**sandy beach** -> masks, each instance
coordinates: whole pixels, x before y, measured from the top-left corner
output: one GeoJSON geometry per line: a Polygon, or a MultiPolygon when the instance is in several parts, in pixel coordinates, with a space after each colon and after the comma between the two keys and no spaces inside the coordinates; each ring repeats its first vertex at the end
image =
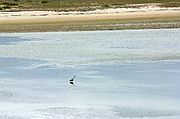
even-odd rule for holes
{"type": "Polygon", "coordinates": [[[129,29],[133,29],[156,28],[180,28],[180,7],[169,8],[165,8],[154,6],[145,6],[147,7],[133,8],[120,8],[112,9],[114,8],[108,9],[98,10],[82,12],[78,11],[61,12],[49,11],[31,11],[9,12],[0,12],[0,32],[25,32],[48,31],[75,31],[80,30],[78,31],[85,30],[110,30],[129,29]]]}

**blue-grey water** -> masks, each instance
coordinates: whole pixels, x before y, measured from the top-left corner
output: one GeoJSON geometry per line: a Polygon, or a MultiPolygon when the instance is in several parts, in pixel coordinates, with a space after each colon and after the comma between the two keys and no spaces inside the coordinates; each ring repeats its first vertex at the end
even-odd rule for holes
{"type": "Polygon", "coordinates": [[[152,30],[134,30],[112,31],[64,32],[30,33],[1,33],[0,36],[0,119],[179,119],[180,117],[180,33],[180,29],[174,29],[152,30]],[[75,76],[74,85],[71,85],[68,80],[75,76]]]}

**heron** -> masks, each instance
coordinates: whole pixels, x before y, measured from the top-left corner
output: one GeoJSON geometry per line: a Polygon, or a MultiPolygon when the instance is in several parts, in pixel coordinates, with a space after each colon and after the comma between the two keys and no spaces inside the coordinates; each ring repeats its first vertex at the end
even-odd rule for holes
{"type": "Polygon", "coordinates": [[[68,81],[73,82],[75,77],[75,75],[73,78],[68,81]]]}

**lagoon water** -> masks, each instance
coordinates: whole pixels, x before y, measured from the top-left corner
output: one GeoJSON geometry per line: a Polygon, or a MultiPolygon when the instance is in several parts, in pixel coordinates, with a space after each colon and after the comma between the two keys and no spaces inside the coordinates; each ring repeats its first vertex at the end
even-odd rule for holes
{"type": "Polygon", "coordinates": [[[180,29],[172,29],[152,30],[133,30],[111,31],[66,32],[31,33],[0,33],[0,117],[2,119],[143,119],[180,119],[180,60],[180,29]],[[76,76],[74,85],[69,84],[68,80],[72,78],[75,74],[76,76]]]}

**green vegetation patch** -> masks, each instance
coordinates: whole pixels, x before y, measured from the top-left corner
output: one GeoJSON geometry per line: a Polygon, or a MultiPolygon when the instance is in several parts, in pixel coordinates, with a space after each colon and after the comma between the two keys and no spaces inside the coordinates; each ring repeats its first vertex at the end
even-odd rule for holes
{"type": "Polygon", "coordinates": [[[4,2],[0,4],[2,5],[13,6],[17,6],[19,4],[15,2],[4,2]]]}
{"type": "Polygon", "coordinates": [[[17,1],[16,3],[16,0],[14,1],[10,2],[12,1],[5,1],[0,3],[0,10],[6,9],[10,9],[15,7],[16,9],[19,5],[17,1]]]}
{"type": "Polygon", "coordinates": [[[128,4],[141,4],[152,3],[156,3],[160,4],[161,7],[179,7],[180,5],[180,0],[0,0],[0,5],[4,5],[11,8],[16,7],[20,9],[24,9],[39,10],[67,10],[68,12],[69,8],[71,10],[88,10],[108,8],[128,7],[129,7],[128,4]]]}
{"type": "Polygon", "coordinates": [[[170,2],[168,3],[163,3],[159,6],[162,7],[179,7],[180,6],[180,2],[170,2]]]}

